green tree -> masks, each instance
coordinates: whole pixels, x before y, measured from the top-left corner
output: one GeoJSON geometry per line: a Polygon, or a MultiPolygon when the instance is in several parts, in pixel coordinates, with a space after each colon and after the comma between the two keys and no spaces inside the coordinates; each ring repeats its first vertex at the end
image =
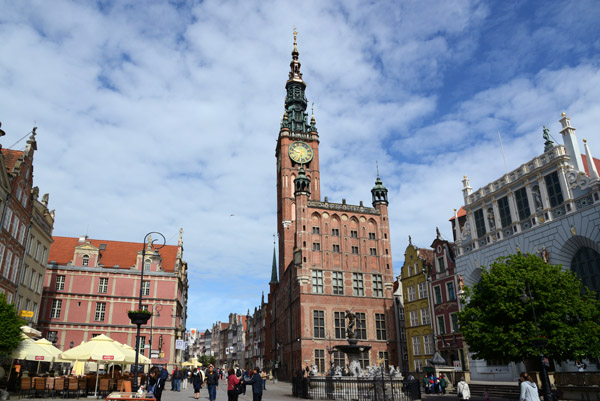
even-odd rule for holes
{"type": "Polygon", "coordinates": [[[589,289],[583,289],[580,281],[573,272],[563,270],[561,265],[550,265],[535,255],[517,253],[506,257],[500,257],[488,268],[484,268],[479,283],[465,289],[465,306],[458,316],[462,334],[476,359],[519,361],[529,358],[539,357],[539,348],[535,345],[536,333],[531,304],[534,304],[541,341],[547,340],[544,350],[545,355],[559,362],[600,356],[600,303],[589,289]],[[527,284],[533,297],[528,297],[527,284]]]}
{"type": "Polygon", "coordinates": [[[6,302],[5,294],[0,294],[0,355],[6,355],[18,347],[22,339],[20,327],[27,323],[19,317],[14,305],[6,302]]]}

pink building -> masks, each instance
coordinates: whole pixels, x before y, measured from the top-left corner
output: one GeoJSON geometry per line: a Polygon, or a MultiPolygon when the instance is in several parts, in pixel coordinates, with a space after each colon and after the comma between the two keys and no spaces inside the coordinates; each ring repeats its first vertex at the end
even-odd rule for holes
{"type": "Polygon", "coordinates": [[[142,243],[137,243],[80,238],[56,237],[50,249],[49,261],[45,276],[39,325],[43,335],[62,349],[68,349],[101,334],[105,334],[118,341],[135,347],[136,326],[131,324],[126,312],[137,309],[141,284],[143,297],[143,308],[154,312],[154,316],[141,330],[142,353],[151,357],[155,364],[173,364],[182,362],[182,350],[176,349],[176,340],[184,338],[187,310],[188,285],[187,276],[187,263],[182,260],[183,249],[181,231],[177,246],[167,245],[159,250],[160,260],[152,260],[148,257],[153,251],[146,250],[146,260],[142,261],[142,243]],[[144,282],[140,281],[141,266],[144,265],[144,282]]]}

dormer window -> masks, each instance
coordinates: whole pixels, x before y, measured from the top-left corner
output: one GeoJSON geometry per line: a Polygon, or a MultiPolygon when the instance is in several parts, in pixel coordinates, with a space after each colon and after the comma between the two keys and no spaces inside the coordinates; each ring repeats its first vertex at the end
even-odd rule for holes
{"type": "Polygon", "coordinates": [[[144,263],[144,270],[146,271],[150,271],[151,267],[151,263],[150,259],[146,259],[144,263]]]}
{"type": "Polygon", "coordinates": [[[87,255],[83,255],[82,260],[82,266],[86,267],[87,266],[89,265],[89,256],[87,255]]]}

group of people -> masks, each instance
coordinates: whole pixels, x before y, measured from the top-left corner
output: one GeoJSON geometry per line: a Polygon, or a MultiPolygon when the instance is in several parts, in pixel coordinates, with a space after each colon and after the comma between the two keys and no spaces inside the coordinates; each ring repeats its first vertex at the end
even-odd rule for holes
{"type": "Polygon", "coordinates": [[[446,380],[442,373],[437,378],[432,372],[430,374],[424,377],[423,381],[424,389],[427,394],[440,394],[438,393],[446,394],[447,381],[446,380]]]}
{"type": "MultiPolygon", "coordinates": [[[[219,385],[219,381],[224,378],[224,372],[220,369],[215,369],[214,365],[210,364],[206,370],[195,368],[189,372],[185,369],[181,370],[176,366],[171,374],[172,384],[171,391],[181,391],[181,384],[184,383],[183,388],[187,389],[187,382],[190,381],[194,389],[194,398],[199,399],[201,389],[206,385],[210,401],[216,400],[216,396],[219,385]]],[[[226,374],[228,401],[237,401],[239,394],[245,394],[247,385],[252,385],[253,401],[261,401],[263,392],[266,388],[266,375],[257,367],[252,371],[243,371],[238,368],[236,369],[231,368],[226,374]]],[[[153,394],[157,401],[161,401],[162,392],[169,375],[168,370],[155,366],[150,369],[149,379],[149,383],[147,388],[148,392],[153,394]]]]}
{"type": "MultiPolygon", "coordinates": [[[[539,390],[537,385],[531,376],[526,371],[520,374],[519,384],[520,388],[520,394],[519,401],[540,401],[539,394],[539,390]]],[[[469,400],[471,396],[470,390],[468,385],[466,382],[464,377],[461,377],[457,385],[457,390],[458,398],[462,400],[469,400]]],[[[489,394],[486,389],[484,392],[485,401],[489,401],[489,394]]]]}

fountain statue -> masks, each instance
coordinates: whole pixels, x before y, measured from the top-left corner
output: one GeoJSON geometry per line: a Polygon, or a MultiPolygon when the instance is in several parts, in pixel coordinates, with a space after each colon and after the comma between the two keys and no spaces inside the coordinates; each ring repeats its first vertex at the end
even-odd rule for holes
{"type": "Polygon", "coordinates": [[[356,315],[349,310],[346,310],[345,317],[348,321],[348,325],[346,331],[348,345],[335,345],[333,348],[348,355],[350,375],[354,377],[358,377],[362,376],[362,370],[360,366],[359,358],[362,353],[370,350],[371,346],[364,346],[358,345],[358,339],[356,339],[355,325],[356,323],[356,315]]]}

